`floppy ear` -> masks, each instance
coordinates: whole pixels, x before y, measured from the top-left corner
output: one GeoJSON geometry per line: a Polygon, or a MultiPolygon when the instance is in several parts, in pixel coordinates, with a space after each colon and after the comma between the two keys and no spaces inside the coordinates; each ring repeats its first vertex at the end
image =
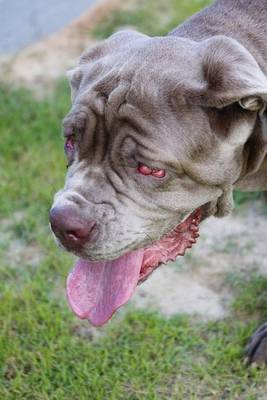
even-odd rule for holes
{"type": "Polygon", "coordinates": [[[238,101],[242,108],[263,113],[266,107],[267,101],[267,79],[256,60],[246,48],[233,39],[223,36],[216,36],[205,41],[200,44],[200,54],[202,54],[202,82],[194,89],[193,87],[192,93],[204,106],[220,108],[227,106],[238,101]]]}
{"type": "MultiPolygon", "coordinates": [[[[238,117],[236,111],[232,115],[232,119],[233,125],[229,125],[229,115],[227,121],[221,121],[228,129],[228,133],[225,137],[225,140],[237,144],[236,149],[242,152],[245,168],[243,172],[245,176],[251,175],[257,171],[265,158],[267,146],[267,137],[265,116],[263,114],[266,109],[267,103],[267,78],[253,56],[246,48],[236,41],[230,38],[223,36],[216,36],[199,43],[199,57],[201,65],[201,71],[197,81],[189,83],[188,82],[185,95],[191,104],[220,109],[231,105],[238,104],[244,109],[254,112],[254,115],[238,117]],[[244,122],[244,129],[242,129],[242,121],[248,121],[251,120],[251,130],[248,123],[244,122]],[[240,127],[236,129],[234,124],[238,122],[238,118],[240,118],[240,127]]],[[[233,184],[231,182],[223,188],[223,194],[216,204],[217,210],[216,216],[222,216],[227,215],[233,204],[232,198],[233,184]]]]}

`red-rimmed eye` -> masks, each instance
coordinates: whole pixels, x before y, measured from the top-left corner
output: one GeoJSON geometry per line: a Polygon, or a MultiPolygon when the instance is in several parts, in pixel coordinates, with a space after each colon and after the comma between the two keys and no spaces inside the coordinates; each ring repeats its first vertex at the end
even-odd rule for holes
{"type": "Polygon", "coordinates": [[[74,135],[70,135],[72,136],[68,136],[66,139],[64,147],[65,151],[68,153],[72,152],[74,149],[75,142],[74,135]]]}
{"type": "Polygon", "coordinates": [[[166,170],[160,169],[155,169],[152,171],[152,175],[155,177],[160,178],[164,178],[166,174],[165,171],[166,170]]]}
{"type": "Polygon", "coordinates": [[[164,178],[166,174],[165,170],[161,169],[153,169],[141,163],[140,162],[137,169],[140,174],[147,176],[153,176],[157,178],[164,178]]]}
{"type": "Polygon", "coordinates": [[[139,163],[138,168],[138,172],[142,174],[143,175],[151,175],[152,173],[152,169],[147,166],[143,164],[139,163]]]}

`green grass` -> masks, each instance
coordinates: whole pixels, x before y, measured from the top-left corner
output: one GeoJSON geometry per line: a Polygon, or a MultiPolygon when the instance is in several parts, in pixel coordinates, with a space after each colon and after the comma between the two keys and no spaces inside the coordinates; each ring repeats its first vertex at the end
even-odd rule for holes
{"type": "Polygon", "coordinates": [[[253,276],[242,282],[236,277],[230,279],[237,293],[233,309],[233,317],[219,322],[199,323],[185,316],[178,316],[168,320],[154,313],[138,312],[130,309],[126,315],[106,328],[103,336],[96,340],[81,334],[82,328],[87,332],[85,326],[72,315],[65,301],[63,285],[72,261],[71,257],[57,250],[48,229],[47,214],[55,189],[62,185],[65,166],[60,135],[60,120],[70,105],[66,95],[66,84],[62,83],[49,99],[37,102],[27,91],[2,88],[0,97],[1,109],[0,128],[2,152],[1,165],[1,206],[0,287],[1,296],[0,309],[0,399],[32,399],[48,400],[127,399],[258,399],[259,394],[267,391],[266,372],[251,370],[243,365],[243,347],[252,331],[266,316],[267,279],[253,276]],[[33,265],[22,257],[14,266],[10,261],[14,255],[9,253],[9,245],[16,239],[26,248],[35,247],[40,254],[38,265],[33,265]]]}
{"type": "MultiPolygon", "coordinates": [[[[266,371],[249,369],[243,365],[243,348],[253,330],[267,317],[266,299],[267,295],[267,279],[255,275],[245,278],[232,274],[225,283],[233,287],[236,294],[231,317],[218,322],[202,323],[182,315],[167,319],[155,313],[134,311],[129,307],[127,313],[104,329],[103,335],[95,339],[89,327],[74,317],[66,304],[63,286],[73,258],[57,250],[49,231],[47,216],[54,192],[63,185],[65,162],[60,135],[60,122],[69,106],[67,82],[61,82],[49,98],[37,102],[27,90],[16,90],[2,87],[0,91],[0,132],[1,142],[0,165],[0,218],[1,222],[0,245],[0,399],[11,400],[101,400],[226,399],[250,400],[263,398],[267,390],[266,371]],[[11,247],[16,240],[25,251],[30,248],[35,249],[39,261],[35,264],[23,253],[11,247]]],[[[129,12],[114,13],[98,27],[97,36],[106,36],[120,25],[131,24],[150,34],[164,33],[174,26],[189,13],[205,5],[206,1],[168,1],[164,3],[157,0],[140,3],[129,12]]]]}
{"type": "Polygon", "coordinates": [[[145,1],[141,0],[134,0],[126,4],[126,7],[121,11],[116,10],[110,13],[94,28],[92,33],[98,38],[102,39],[107,37],[115,31],[124,27],[130,27],[135,28],[149,35],[165,35],[188,17],[211,3],[211,0],[164,0],[149,0],[145,1]]]}
{"type": "Polygon", "coordinates": [[[261,199],[264,199],[264,193],[262,192],[243,192],[235,191],[234,194],[234,198],[235,206],[238,207],[242,206],[244,204],[249,201],[253,201],[261,199]]]}

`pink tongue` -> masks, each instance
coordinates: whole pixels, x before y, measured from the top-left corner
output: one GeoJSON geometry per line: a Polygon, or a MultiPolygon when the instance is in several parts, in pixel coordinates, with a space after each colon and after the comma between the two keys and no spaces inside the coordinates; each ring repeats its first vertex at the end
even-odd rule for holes
{"type": "Polygon", "coordinates": [[[113,314],[119,307],[126,303],[133,294],[138,282],[144,253],[142,250],[131,252],[114,261],[102,262],[91,262],[84,260],[80,260],[77,262],[67,278],[67,295],[69,303],[76,315],[82,319],[87,319],[95,326],[103,325],[113,314]]]}

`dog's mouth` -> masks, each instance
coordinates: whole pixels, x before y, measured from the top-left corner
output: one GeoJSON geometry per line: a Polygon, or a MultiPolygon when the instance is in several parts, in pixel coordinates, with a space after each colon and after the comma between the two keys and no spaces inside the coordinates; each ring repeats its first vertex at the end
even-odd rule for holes
{"type": "Polygon", "coordinates": [[[142,249],[129,252],[114,260],[110,261],[92,262],[82,259],[78,260],[67,279],[67,295],[69,303],[75,314],[82,319],[87,319],[95,326],[101,326],[109,320],[118,308],[125,304],[133,294],[137,285],[143,282],[157,267],[170,261],[174,261],[177,256],[184,255],[185,251],[195,243],[198,236],[198,227],[201,220],[201,207],[190,215],[172,231],[153,244],[142,249]]]}

